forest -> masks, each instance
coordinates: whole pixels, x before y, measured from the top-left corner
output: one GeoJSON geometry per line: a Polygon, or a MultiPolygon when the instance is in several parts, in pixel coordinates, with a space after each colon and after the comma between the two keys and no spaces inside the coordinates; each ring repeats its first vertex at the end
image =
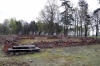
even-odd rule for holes
{"type": "MultiPolygon", "coordinates": [[[[0,22],[0,35],[15,34],[20,35],[18,34],[23,35],[33,34],[36,35],[63,35],[70,36],[81,37],[96,36],[96,37],[99,36],[100,32],[99,33],[100,28],[99,30],[100,22],[100,18],[99,14],[100,8],[98,8],[92,12],[90,12],[88,6],[89,6],[87,1],[83,0],[79,0],[78,5],[78,7],[74,7],[71,2],[72,1],[66,0],[60,0],[61,4],[60,6],[58,5],[56,0],[48,0],[48,1],[45,5],[43,9],[40,11],[39,16],[38,18],[37,16],[37,21],[33,20],[30,22],[28,22],[24,20],[16,20],[16,18],[5,19],[1,24],[0,22]],[[62,12],[61,10],[62,8],[62,12]]],[[[26,14],[25,16],[27,16],[26,14]]]]}

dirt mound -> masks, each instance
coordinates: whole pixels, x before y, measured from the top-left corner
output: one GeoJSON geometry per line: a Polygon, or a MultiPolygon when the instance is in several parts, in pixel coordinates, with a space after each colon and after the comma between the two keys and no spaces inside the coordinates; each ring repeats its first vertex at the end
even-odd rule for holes
{"type": "Polygon", "coordinates": [[[68,42],[66,41],[71,42],[82,42],[86,43],[87,41],[87,43],[92,42],[90,43],[95,42],[95,43],[98,42],[96,43],[100,42],[100,39],[96,38],[86,37],[64,37],[64,40],[62,41],[68,42]]]}
{"type": "Polygon", "coordinates": [[[79,38],[75,37],[69,37],[68,36],[67,41],[74,42],[80,42],[83,41],[79,38]]]}
{"type": "Polygon", "coordinates": [[[94,38],[84,38],[86,37],[80,38],[75,38],[71,37],[66,39],[68,41],[62,41],[64,40],[60,41],[48,42],[42,42],[32,43],[35,45],[41,48],[51,48],[58,47],[62,47],[75,46],[82,46],[87,45],[100,44],[100,39],[94,38]]]}
{"type": "Polygon", "coordinates": [[[0,44],[4,43],[5,40],[13,40],[18,36],[13,34],[11,35],[0,35],[0,44]]]}

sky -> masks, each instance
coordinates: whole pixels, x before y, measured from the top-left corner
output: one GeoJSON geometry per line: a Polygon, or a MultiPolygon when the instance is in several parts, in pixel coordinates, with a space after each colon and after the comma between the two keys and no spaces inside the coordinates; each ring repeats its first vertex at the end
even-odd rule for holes
{"type": "MultiPolygon", "coordinates": [[[[41,9],[43,9],[45,4],[46,4],[47,0],[0,0],[0,22],[1,24],[4,20],[5,19],[9,19],[15,17],[17,21],[18,20],[22,20],[20,19],[27,21],[27,22],[31,22],[32,20],[36,20],[36,19],[39,15],[39,11],[40,13],[41,9]]],[[[100,4],[99,6],[97,0],[87,0],[87,1],[89,5],[89,11],[91,11],[95,10],[95,9],[100,7],[100,4]]],[[[74,7],[76,6],[78,5],[76,5],[79,0],[71,0],[71,4],[72,3],[74,7]]],[[[59,2],[58,1],[59,5],[61,4],[60,0],[58,0],[59,2]]]]}

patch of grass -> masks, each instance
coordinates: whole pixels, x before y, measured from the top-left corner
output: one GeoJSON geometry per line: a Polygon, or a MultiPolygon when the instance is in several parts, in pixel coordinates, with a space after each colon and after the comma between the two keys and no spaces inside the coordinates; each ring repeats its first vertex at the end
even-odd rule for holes
{"type": "Polygon", "coordinates": [[[27,57],[36,58],[40,58],[49,57],[50,54],[45,52],[46,53],[38,53],[26,55],[23,57],[27,57]]]}
{"type": "Polygon", "coordinates": [[[85,60],[85,58],[73,55],[67,55],[69,56],[65,56],[66,61],[67,60],[72,60],[70,61],[78,59],[81,60],[85,60]]]}
{"type": "Polygon", "coordinates": [[[61,48],[57,48],[58,53],[59,52],[63,51],[63,49],[61,48]]]}
{"type": "Polygon", "coordinates": [[[23,39],[19,41],[19,44],[31,44],[37,41],[34,41],[34,39],[23,39]]]}
{"type": "Polygon", "coordinates": [[[47,49],[46,52],[51,53],[52,49],[47,49]]]}

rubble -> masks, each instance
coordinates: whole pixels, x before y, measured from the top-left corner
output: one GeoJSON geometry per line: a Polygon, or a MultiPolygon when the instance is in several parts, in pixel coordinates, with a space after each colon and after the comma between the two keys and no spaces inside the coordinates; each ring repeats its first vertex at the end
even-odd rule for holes
{"type": "MultiPolygon", "coordinates": [[[[100,39],[96,38],[86,37],[88,38],[82,37],[83,38],[71,37],[67,37],[67,39],[65,40],[60,41],[46,42],[47,41],[34,42],[33,45],[37,46],[35,47],[46,48],[50,48],[63,47],[76,46],[80,46],[89,45],[96,44],[100,44],[100,39]]],[[[34,39],[34,36],[30,35],[26,36],[19,36],[15,38],[10,42],[14,44],[13,45],[15,44],[16,45],[18,44],[13,43],[17,40],[22,39],[34,39]]],[[[49,39],[62,39],[56,36],[46,36],[48,40],[49,39]]]]}

